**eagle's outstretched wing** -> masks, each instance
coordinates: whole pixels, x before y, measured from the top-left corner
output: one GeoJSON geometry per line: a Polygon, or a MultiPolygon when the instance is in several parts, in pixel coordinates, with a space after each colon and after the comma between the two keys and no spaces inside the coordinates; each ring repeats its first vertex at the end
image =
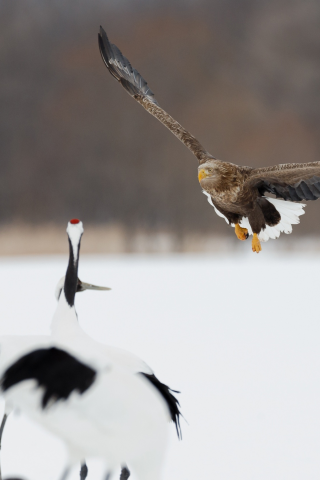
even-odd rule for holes
{"type": "Polygon", "coordinates": [[[100,26],[100,32],[98,35],[99,47],[102,59],[109,71],[121,84],[127,91],[132,96],[140,95],[147,98],[150,101],[157,104],[153,93],[143,78],[136,69],[133,68],[127,58],[123,56],[121,52],[116,45],[111,44],[103,28],[100,26]]]}
{"type": "Polygon", "coordinates": [[[117,79],[130,95],[134,97],[148,112],[154,116],[174,134],[181,142],[185,144],[198,159],[200,164],[209,158],[213,158],[203,147],[195,137],[194,137],[160,107],[147,83],[135,68],[133,68],[127,58],[123,56],[117,46],[110,43],[106,33],[101,26],[99,35],[98,33],[99,48],[103,60],[110,73],[117,79]]]}
{"type": "Polygon", "coordinates": [[[320,198],[320,162],[310,162],[312,163],[289,164],[282,164],[275,166],[263,168],[253,169],[244,186],[251,188],[258,188],[261,194],[268,192],[274,194],[278,198],[282,198],[290,201],[313,200],[320,198]]]}

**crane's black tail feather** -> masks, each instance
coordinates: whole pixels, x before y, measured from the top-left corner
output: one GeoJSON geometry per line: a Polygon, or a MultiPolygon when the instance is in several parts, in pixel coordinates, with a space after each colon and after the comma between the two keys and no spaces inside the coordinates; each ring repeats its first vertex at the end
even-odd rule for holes
{"type": "Polygon", "coordinates": [[[177,393],[181,392],[173,390],[171,388],[159,381],[157,377],[153,374],[142,373],[143,376],[149,380],[152,384],[159,392],[164,399],[167,405],[170,412],[171,419],[174,423],[176,427],[177,434],[179,439],[182,439],[182,435],[180,422],[180,418],[182,415],[180,409],[180,404],[176,397],[171,392],[177,393]]]}

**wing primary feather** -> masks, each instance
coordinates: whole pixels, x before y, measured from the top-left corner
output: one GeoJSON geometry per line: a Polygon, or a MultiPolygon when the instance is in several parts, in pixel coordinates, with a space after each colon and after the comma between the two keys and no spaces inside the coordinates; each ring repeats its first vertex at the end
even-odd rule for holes
{"type": "Polygon", "coordinates": [[[266,191],[276,195],[277,198],[281,198],[292,201],[313,200],[320,198],[320,162],[310,162],[312,163],[286,164],[276,165],[271,167],[252,169],[247,181],[250,188],[257,188],[262,195],[266,191]]]}
{"type": "Polygon", "coordinates": [[[119,81],[131,96],[140,95],[144,97],[148,97],[149,100],[157,104],[153,93],[143,78],[136,69],[133,68],[129,60],[125,57],[117,46],[113,44],[111,44],[104,29],[100,25],[100,32],[98,36],[99,47],[101,56],[110,73],[119,81]]]}
{"type": "Polygon", "coordinates": [[[298,201],[302,200],[300,198],[293,187],[289,185],[288,187],[289,195],[292,201],[298,201]]]}
{"type": "Polygon", "coordinates": [[[312,192],[309,185],[304,181],[301,181],[300,185],[302,192],[303,190],[304,198],[307,200],[316,200],[317,198],[312,192]]]}
{"type": "Polygon", "coordinates": [[[209,158],[215,158],[207,152],[196,138],[194,137],[166,112],[161,108],[156,100],[152,91],[138,71],[132,66],[128,59],[124,56],[116,45],[111,44],[104,29],[100,25],[100,32],[98,35],[99,48],[101,56],[105,65],[113,77],[117,79],[129,94],[151,114],[155,117],[175,135],[197,158],[200,164],[205,162],[209,158]]]}

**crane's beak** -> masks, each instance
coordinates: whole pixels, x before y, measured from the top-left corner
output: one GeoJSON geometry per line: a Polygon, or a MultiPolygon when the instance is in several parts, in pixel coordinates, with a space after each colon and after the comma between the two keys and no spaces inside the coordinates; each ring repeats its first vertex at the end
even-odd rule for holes
{"type": "Polygon", "coordinates": [[[200,183],[202,179],[206,178],[207,175],[204,169],[201,169],[198,174],[198,179],[200,183]]]}
{"type": "Polygon", "coordinates": [[[78,283],[77,292],[81,292],[87,290],[107,291],[111,290],[111,288],[107,287],[98,286],[91,284],[83,282],[79,279],[78,278],[78,283]]]}

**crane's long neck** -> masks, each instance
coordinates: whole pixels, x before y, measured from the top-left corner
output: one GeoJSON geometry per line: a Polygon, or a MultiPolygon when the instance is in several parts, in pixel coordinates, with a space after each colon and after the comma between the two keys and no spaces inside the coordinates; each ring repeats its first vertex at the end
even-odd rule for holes
{"type": "Polygon", "coordinates": [[[79,243],[72,242],[68,237],[69,243],[69,261],[67,270],[65,278],[64,289],[63,289],[65,296],[66,300],[70,307],[74,307],[74,302],[77,289],[78,277],[78,268],[79,258],[80,240],[79,243]]]}
{"type": "Polygon", "coordinates": [[[79,325],[76,311],[74,305],[70,306],[66,298],[64,290],[62,290],[56,310],[52,319],[51,326],[51,335],[57,340],[62,340],[66,337],[73,336],[81,330],[79,325]]]}
{"type": "Polygon", "coordinates": [[[80,329],[74,304],[78,280],[78,265],[79,261],[80,239],[74,239],[69,237],[69,261],[67,271],[66,273],[64,286],[61,292],[57,308],[51,323],[51,329],[52,335],[60,339],[67,336],[76,334],[80,329]]]}

